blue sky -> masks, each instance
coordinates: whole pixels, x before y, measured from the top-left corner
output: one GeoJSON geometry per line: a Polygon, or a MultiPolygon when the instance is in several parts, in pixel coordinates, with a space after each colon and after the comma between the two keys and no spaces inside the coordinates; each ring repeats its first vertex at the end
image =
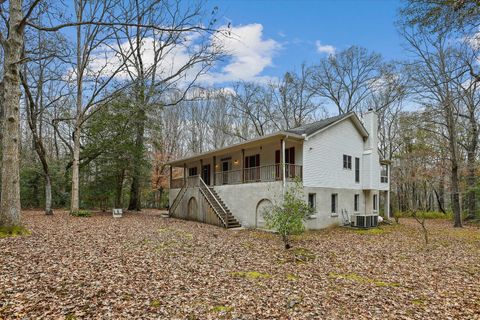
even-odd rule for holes
{"type": "Polygon", "coordinates": [[[231,23],[235,32],[238,28],[241,37],[249,38],[243,43],[249,50],[244,49],[237,57],[252,55],[249,64],[246,60],[238,64],[238,70],[245,69],[247,65],[260,72],[253,76],[254,71],[248,75],[232,72],[232,79],[236,75],[247,80],[257,77],[279,77],[286,71],[298,68],[302,62],[309,64],[313,63],[333,50],[341,50],[353,45],[359,45],[382,54],[387,59],[402,59],[403,52],[401,46],[401,40],[394,26],[397,12],[401,5],[400,0],[309,0],[276,0],[210,0],[209,6],[219,6],[220,18],[219,24],[231,23]],[[255,64],[260,61],[259,65],[255,64]]]}

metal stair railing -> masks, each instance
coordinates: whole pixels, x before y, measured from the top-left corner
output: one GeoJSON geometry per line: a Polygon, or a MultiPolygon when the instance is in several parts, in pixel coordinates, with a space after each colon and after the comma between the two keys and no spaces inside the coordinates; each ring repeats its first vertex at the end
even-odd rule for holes
{"type": "Polygon", "coordinates": [[[169,216],[175,211],[181,200],[185,194],[186,192],[186,188],[185,184],[184,184],[174,200],[171,207],[170,206],[169,212],[169,216]]]}

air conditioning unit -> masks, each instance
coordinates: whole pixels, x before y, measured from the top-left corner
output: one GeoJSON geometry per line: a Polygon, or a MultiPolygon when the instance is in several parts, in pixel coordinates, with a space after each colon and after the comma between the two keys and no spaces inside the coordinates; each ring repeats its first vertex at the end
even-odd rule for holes
{"type": "Polygon", "coordinates": [[[378,225],[378,215],[354,215],[352,221],[354,227],[363,228],[370,228],[377,227],[378,225]]]}

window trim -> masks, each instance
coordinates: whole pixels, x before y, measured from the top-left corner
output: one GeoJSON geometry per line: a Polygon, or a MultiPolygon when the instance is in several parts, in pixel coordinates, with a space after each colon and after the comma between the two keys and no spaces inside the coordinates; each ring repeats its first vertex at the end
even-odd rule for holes
{"type": "Polygon", "coordinates": [[[388,183],[388,169],[389,169],[388,165],[381,165],[380,176],[380,182],[383,183],[388,183]]]}
{"type": "Polygon", "coordinates": [[[352,157],[351,155],[343,154],[343,169],[346,170],[352,170],[352,157]]]}
{"type": "Polygon", "coordinates": [[[354,212],[357,213],[360,211],[360,194],[354,194],[354,212]]]}
{"type": "Polygon", "coordinates": [[[360,183],[360,159],[359,157],[355,157],[355,183],[360,183]]]}
{"type": "Polygon", "coordinates": [[[338,215],[338,193],[332,193],[331,196],[331,209],[330,207],[331,214],[332,216],[337,215],[338,215]]]}
{"type": "Polygon", "coordinates": [[[308,203],[310,208],[312,208],[312,212],[317,212],[317,206],[316,195],[318,194],[314,193],[308,193],[308,203]],[[313,205],[311,205],[310,198],[312,195],[313,197],[313,205]]]}
{"type": "Polygon", "coordinates": [[[193,177],[198,176],[198,167],[194,166],[196,167],[189,167],[188,170],[188,175],[189,177],[193,177]],[[191,174],[192,171],[195,171],[195,174],[191,174]]]}

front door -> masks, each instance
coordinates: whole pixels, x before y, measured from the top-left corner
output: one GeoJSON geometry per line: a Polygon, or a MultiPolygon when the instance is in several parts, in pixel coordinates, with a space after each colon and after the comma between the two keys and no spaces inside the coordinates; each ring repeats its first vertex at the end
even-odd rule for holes
{"type": "Polygon", "coordinates": [[[223,161],[222,164],[222,178],[223,184],[228,184],[228,172],[230,168],[230,162],[228,161],[223,161]]]}
{"type": "Polygon", "coordinates": [[[210,185],[211,181],[211,168],[210,164],[209,164],[202,166],[202,178],[206,185],[210,185]]]}

